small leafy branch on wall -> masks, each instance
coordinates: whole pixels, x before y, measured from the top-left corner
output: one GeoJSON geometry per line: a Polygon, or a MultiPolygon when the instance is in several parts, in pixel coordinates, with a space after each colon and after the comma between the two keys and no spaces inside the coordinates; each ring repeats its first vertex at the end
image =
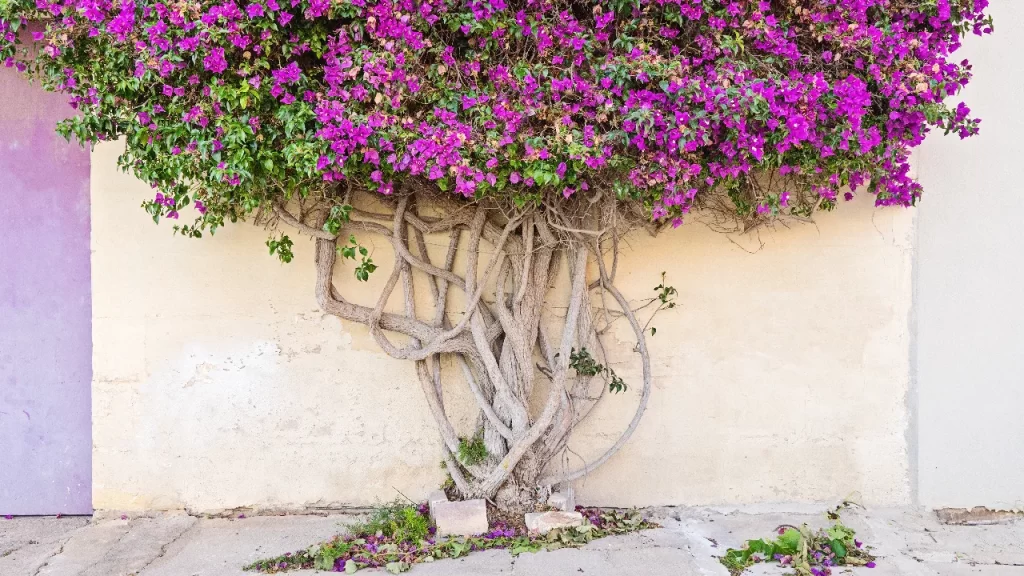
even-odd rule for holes
{"type": "MultiPolygon", "coordinates": [[[[157,190],[142,206],[155,222],[170,220],[176,233],[196,239],[238,220],[291,229],[312,239],[316,276],[311,288],[323,312],[366,327],[386,354],[412,363],[440,437],[445,465],[459,495],[492,499],[505,509],[531,507],[553,486],[582,477],[614,456],[632,436],[651,399],[653,377],[647,339],[658,331],[638,321],[632,300],[620,291],[620,245],[636,232],[659,233],[697,211],[746,229],[833,209],[856,194],[869,194],[878,206],[913,206],[923,191],[909,171],[909,156],[931,130],[973,136],[979,124],[965,104],[947,101],[970,81],[971,66],[954,55],[964,35],[992,32],[986,0],[657,0],[465,0],[270,0],[165,2],[158,0],[0,0],[0,60],[69,98],[77,113],[58,125],[59,133],[87,144],[123,139],[119,165],[157,190]],[[636,410],[629,424],[601,456],[574,469],[567,468],[569,437],[609,390],[628,393],[602,346],[612,317],[625,319],[635,340],[636,410]],[[455,379],[480,409],[474,430],[459,433],[449,415],[443,382],[455,379]],[[381,266],[389,269],[373,301],[358,303],[354,289],[381,266]],[[467,459],[460,437],[480,438],[486,450],[467,459]],[[555,317],[545,302],[567,301],[565,316],[555,317]],[[369,246],[388,246],[387,263],[371,257],[369,246]]],[[[286,263],[301,246],[275,231],[266,248],[286,263]]],[[[671,308],[675,290],[661,283],[656,300],[660,309],[671,308]]],[[[671,246],[651,241],[643,257],[662,260],[671,246]]]]}
{"type": "Polygon", "coordinates": [[[573,347],[570,352],[570,360],[569,367],[575,370],[578,376],[591,377],[602,374],[609,379],[609,391],[615,393],[627,391],[627,386],[621,378],[611,369],[597,362],[590,354],[586,348],[583,348],[578,351],[573,347]]]}
{"type": "Polygon", "coordinates": [[[661,277],[661,283],[654,290],[658,293],[656,298],[659,303],[659,305],[646,324],[644,328],[650,328],[651,335],[654,336],[657,331],[655,327],[650,327],[650,323],[658,312],[662,310],[675,308],[676,304],[675,299],[678,293],[676,289],[665,282],[666,272],[662,272],[661,277]]]}

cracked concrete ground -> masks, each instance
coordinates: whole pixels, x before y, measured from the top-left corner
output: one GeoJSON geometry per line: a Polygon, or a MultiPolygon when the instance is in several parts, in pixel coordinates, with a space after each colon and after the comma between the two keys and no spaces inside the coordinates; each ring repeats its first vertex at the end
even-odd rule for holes
{"type": "MultiPolygon", "coordinates": [[[[286,516],[257,516],[243,519],[199,518],[182,513],[167,513],[127,519],[34,517],[0,521],[0,576],[233,576],[246,574],[240,567],[254,560],[302,548],[343,531],[352,515],[286,516]]],[[[581,549],[525,554],[515,558],[503,551],[487,551],[464,558],[417,565],[410,574],[414,576],[462,576],[485,575],[550,576],[573,575],[728,576],[715,557],[749,538],[768,536],[779,524],[827,525],[823,513],[806,511],[785,512],[753,509],[661,508],[647,511],[664,528],[596,541],[581,549]]],[[[880,556],[876,568],[840,569],[834,573],[858,576],[1024,576],[1024,522],[984,526],[953,526],[940,524],[931,512],[904,510],[852,510],[844,513],[844,520],[880,556]]],[[[752,576],[782,575],[779,567],[762,565],[748,572],[752,576]]]]}

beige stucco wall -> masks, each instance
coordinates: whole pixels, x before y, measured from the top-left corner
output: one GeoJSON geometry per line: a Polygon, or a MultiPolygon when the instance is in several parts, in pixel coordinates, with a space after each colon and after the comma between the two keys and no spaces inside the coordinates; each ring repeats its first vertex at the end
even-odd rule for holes
{"type": "MultiPolygon", "coordinates": [[[[172,236],[170,226],[155,226],[137,206],[153,191],[115,168],[117,145],[107,144],[93,152],[94,438],[94,506],[98,509],[277,507],[364,505],[402,493],[418,498],[440,483],[438,441],[411,365],[390,359],[375,349],[364,329],[323,315],[315,305],[310,243],[296,242],[297,260],[286,266],[265,254],[266,231],[245,224],[197,241],[172,236]]],[[[628,445],[607,465],[577,484],[580,501],[608,505],[713,504],[831,501],[852,495],[879,506],[910,503],[906,447],[912,211],[874,209],[867,197],[821,217],[818,224],[762,231],[758,237],[725,237],[696,222],[658,238],[634,237],[622,260],[621,284],[628,297],[648,298],[663,269],[679,292],[680,308],[659,315],[652,347],[655,384],[649,412],[628,445]]],[[[573,449],[583,457],[603,452],[633,414],[639,385],[606,400],[579,431],[573,449]]],[[[614,368],[630,382],[639,383],[638,367],[624,342],[614,368]]],[[[391,255],[378,241],[374,261],[388,263],[391,255]]]]}

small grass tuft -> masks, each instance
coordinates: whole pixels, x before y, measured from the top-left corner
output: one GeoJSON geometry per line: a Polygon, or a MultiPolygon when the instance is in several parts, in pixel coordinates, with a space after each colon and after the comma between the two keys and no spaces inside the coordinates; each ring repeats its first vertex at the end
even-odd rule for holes
{"type": "Polygon", "coordinates": [[[466,466],[473,466],[483,462],[488,458],[489,454],[482,437],[475,436],[469,439],[460,438],[458,453],[458,458],[461,463],[466,466]]]}

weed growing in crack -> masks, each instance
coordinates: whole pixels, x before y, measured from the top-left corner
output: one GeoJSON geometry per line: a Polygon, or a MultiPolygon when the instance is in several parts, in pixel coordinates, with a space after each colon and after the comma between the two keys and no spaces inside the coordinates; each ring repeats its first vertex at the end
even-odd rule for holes
{"type": "Polygon", "coordinates": [[[775,562],[791,568],[795,576],[831,576],[833,568],[859,566],[873,568],[876,560],[855,536],[855,531],[841,522],[839,512],[846,507],[846,502],[827,514],[834,523],[829,528],[813,531],[805,524],[800,527],[790,526],[780,526],[777,530],[779,537],[748,540],[741,549],[729,549],[720,560],[733,576],[738,576],[755,564],[763,562],[775,562]]]}
{"type": "Polygon", "coordinates": [[[396,499],[394,502],[376,507],[366,521],[353,525],[350,529],[354,534],[369,535],[377,535],[400,542],[417,542],[424,540],[430,536],[430,525],[428,509],[421,506],[416,506],[396,499]]]}

